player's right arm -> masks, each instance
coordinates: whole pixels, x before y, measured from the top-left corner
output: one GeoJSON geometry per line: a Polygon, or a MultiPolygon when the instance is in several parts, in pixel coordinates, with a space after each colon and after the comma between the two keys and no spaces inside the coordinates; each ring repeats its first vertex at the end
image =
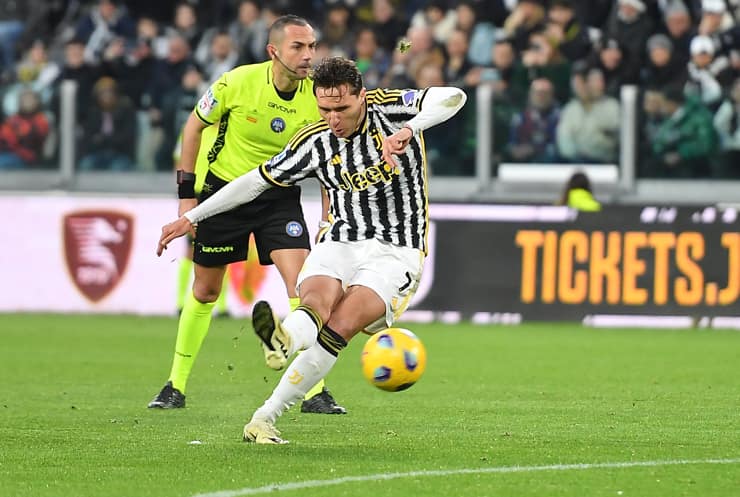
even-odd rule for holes
{"type": "Polygon", "coordinates": [[[180,200],[178,212],[179,217],[197,205],[197,200],[194,193],[188,188],[184,190],[181,186],[181,177],[195,183],[194,173],[202,136],[203,129],[217,122],[228,109],[229,95],[229,72],[221,75],[200,98],[185,124],[183,131],[183,137],[180,163],[178,169],[178,183],[180,184],[179,193],[180,200]]]}

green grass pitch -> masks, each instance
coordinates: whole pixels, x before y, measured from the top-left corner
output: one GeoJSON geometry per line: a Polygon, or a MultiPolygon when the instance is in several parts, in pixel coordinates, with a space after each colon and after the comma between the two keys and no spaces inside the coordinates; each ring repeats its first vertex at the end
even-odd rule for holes
{"type": "Polygon", "coordinates": [[[344,351],[327,381],[333,393],[350,412],[344,416],[303,415],[294,407],[278,423],[289,446],[257,446],[241,442],[241,429],[251,413],[268,395],[280,375],[266,368],[250,327],[245,320],[215,319],[188,385],[186,410],[150,411],[144,406],[163,385],[169,370],[177,320],[123,316],[1,315],[0,320],[0,497],[167,497],[265,495],[293,497],[302,496],[562,496],[617,497],[672,496],[731,497],[740,495],[740,333],[719,331],[595,330],[572,324],[529,324],[513,327],[408,324],[423,339],[428,351],[427,372],[418,384],[403,393],[388,393],[373,388],[362,378],[359,363],[362,335],[344,351]]]}

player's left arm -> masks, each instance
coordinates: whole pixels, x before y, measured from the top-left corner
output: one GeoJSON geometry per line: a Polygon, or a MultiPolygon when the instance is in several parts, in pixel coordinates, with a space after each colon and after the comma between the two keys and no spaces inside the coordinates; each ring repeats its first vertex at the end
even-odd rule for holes
{"type": "Polygon", "coordinates": [[[427,129],[446,121],[456,114],[465,104],[467,97],[463,90],[455,87],[431,87],[416,93],[414,104],[418,109],[418,113],[403,124],[402,128],[397,132],[385,138],[382,145],[384,161],[394,166],[398,166],[393,156],[403,154],[412,138],[427,129]]]}

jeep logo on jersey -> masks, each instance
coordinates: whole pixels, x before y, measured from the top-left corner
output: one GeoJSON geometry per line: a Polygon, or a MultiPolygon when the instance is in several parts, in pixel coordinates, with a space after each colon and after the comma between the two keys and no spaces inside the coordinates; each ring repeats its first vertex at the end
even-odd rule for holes
{"type": "Polygon", "coordinates": [[[68,271],[77,289],[87,298],[93,302],[98,302],[108,295],[118,284],[126,270],[132,246],[133,219],[130,215],[118,212],[104,211],[80,211],[68,214],[63,219],[63,232],[65,256],[68,271]]]}
{"type": "Polygon", "coordinates": [[[284,120],[279,117],[273,118],[270,124],[271,128],[275,133],[279,133],[283,132],[286,128],[286,124],[284,120]]]}
{"type": "Polygon", "coordinates": [[[295,238],[300,237],[303,233],[303,227],[300,222],[294,221],[290,221],[286,226],[286,233],[290,236],[295,238]]]}
{"type": "Polygon", "coordinates": [[[394,176],[400,175],[400,169],[392,167],[384,161],[381,162],[362,171],[350,174],[347,170],[341,170],[342,183],[338,186],[345,191],[363,191],[373,185],[380,183],[388,183],[392,181],[394,176]]]}

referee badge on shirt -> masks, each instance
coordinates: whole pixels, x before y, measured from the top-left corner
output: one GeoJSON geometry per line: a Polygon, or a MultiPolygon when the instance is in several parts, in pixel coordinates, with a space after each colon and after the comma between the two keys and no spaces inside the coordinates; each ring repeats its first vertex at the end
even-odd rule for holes
{"type": "Polygon", "coordinates": [[[286,128],[286,124],[284,120],[279,117],[273,118],[270,124],[271,128],[275,133],[279,133],[283,132],[286,128]]]}
{"type": "Polygon", "coordinates": [[[303,233],[303,227],[301,223],[297,221],[290,221],[286,226],[286,233],[290,236],[295,238],[300,237],[303,233]]]}

